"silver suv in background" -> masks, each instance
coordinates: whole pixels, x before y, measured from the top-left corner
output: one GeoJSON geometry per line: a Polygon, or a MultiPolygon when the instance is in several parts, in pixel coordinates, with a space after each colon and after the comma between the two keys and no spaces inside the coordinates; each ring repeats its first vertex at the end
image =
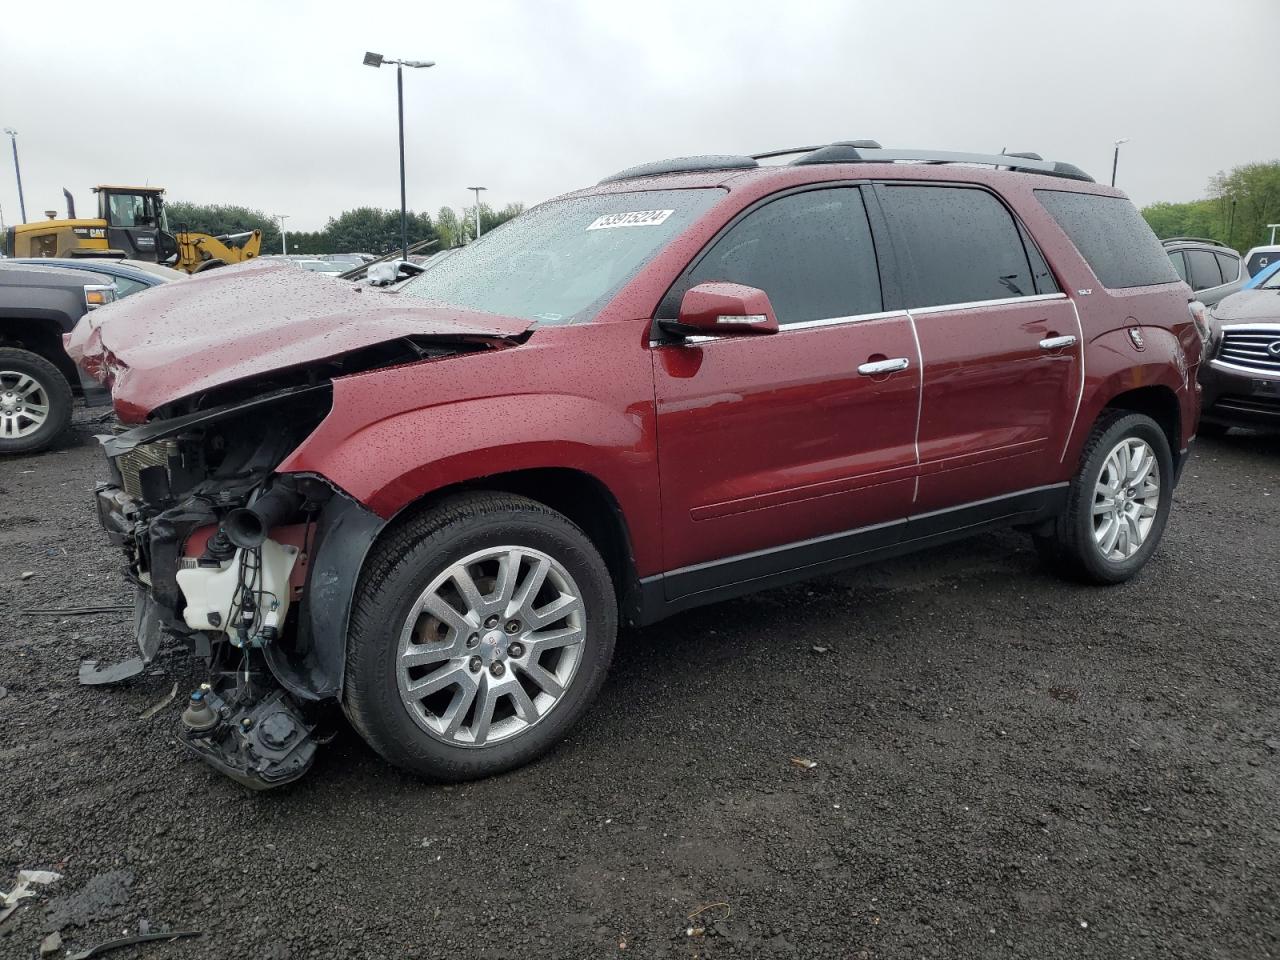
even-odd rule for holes
{"type": "Polygon", "coordinates": [[[1192,287],[1197,299],[1208,307],[1212,307],[1224,298],[1240,290],[1250,277],[1242,268],[1241,257],[1237,251],[1218,241],[1203,238],[1175,237],[1161,241],[1178,275],[1192,287]]]}

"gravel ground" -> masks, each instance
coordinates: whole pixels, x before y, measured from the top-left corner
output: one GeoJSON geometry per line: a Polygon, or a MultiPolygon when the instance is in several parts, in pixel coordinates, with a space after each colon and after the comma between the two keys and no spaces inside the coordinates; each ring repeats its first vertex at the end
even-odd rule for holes
{"type": "Polygon", "coordinates": [[[122,950],[113,957],[801,957],[810,958],[1027,957],[1271,957],[1280,954],[1280,662],[1277,657],[1280,439],[1243,435],[1198,443],[1160,553],[1137,582],[1106,590],[1064,585],[1041,570],[1025,539],[1012,533],[683,615],[620,640],[617,661],[597,706],[568,742],[541,763],[495,780],[451,788],[422,785],[390,769],[345,730],[296,786],[252,795],[190,756],[174,739],[181,699],[200,677],[185,661],[115,690],[77,685],[80,659],[121,660],[133,652],[127,616],[36,619],[18,614],[25,607],[128,601],[114,553],[97,527],[89,493],[103,471],[84,416],[57,450],[0,462],[0,892],[25,868],[56,869],[65,875],[0,926],[0,957],[32,957],[54,926],[72,951],[139,927],[200,930],[205,938],[122,950]],[[140,716],[178,681],[179,697],[151,720],[140,716]]]}

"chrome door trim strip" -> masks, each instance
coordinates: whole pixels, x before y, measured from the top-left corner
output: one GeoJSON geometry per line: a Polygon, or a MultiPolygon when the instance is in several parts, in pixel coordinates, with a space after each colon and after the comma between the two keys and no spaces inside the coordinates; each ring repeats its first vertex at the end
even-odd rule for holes
{"type": "Polygon", "coordinates": [[[925,373],[923,355],[915,319],[910,310],[906,311],[917,355],[917,368],[919,372],[917,390],[917,414],[913,440],[916,470],[915,481],[912,500],[913,505],[918,502],[921,460],[919,437],[922,422],[923,396],[925,381],[925,373]]]}
{"type": "Polygon", "coordinates": [[[1071,443],[1081,407],[1085,388],[1085,347],[1082,324],[1079,315],[1077,305],[1073,299],[1068,298],[1073,310],[1077,327],[1080,370],[1079,386],[1075,408],[1068,431],[1066,432],[1063,450],[1060,459],[1060,463],[1064,462],[1071,443]]]}

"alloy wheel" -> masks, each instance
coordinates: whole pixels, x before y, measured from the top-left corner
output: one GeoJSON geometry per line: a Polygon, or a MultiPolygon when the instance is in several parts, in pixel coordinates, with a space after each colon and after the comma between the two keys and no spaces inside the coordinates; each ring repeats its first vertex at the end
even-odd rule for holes
{"type": "Polygon", "coordinates": [[[1127,437],[1119,442],[1107,455],[1095,487],[1092,512],[1094,541],[1102,556],[1109,561],[1125,561],[1137,553],[1147,539],[1159,509],[1161,494],[1160,472],[1155,450],[1145,441],[1135,437],[1127,437]]]}
{"type": "Polygon", "coordinates": [[[50,400],[46,387],[27,373],[9,370],[0,370],[0,439],[16,439],[29,436],[39,430],[48,420],[50,409],[50,400]]]}
{"type": "Polygon", "coordinates": [[[452,746],[483,747],[517,736],[541,720],[562,701],[577,671],[586,634],[586,614],[581,592],[566,568],[552,556],[528,547],[500,546],[473,553],[444,569],[417,598],[401,630],[395,672],[401,700],[418,726],[434,738],[452,746]]]}

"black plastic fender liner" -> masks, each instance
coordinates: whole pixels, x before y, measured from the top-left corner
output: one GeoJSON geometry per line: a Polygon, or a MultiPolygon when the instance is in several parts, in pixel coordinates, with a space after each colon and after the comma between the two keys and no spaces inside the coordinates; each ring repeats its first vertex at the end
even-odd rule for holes
{"type": "Polygon", "coordinates": [[[345,667],[347,632],[355,589],[366,555],[387,522],[339,490],[325,502],[316,523],[304,596],[299,611],[298,630],[262,648],[269,666],[278,682],[293,695],[306,700],[334,699],[341,695],[345,667]]]}

